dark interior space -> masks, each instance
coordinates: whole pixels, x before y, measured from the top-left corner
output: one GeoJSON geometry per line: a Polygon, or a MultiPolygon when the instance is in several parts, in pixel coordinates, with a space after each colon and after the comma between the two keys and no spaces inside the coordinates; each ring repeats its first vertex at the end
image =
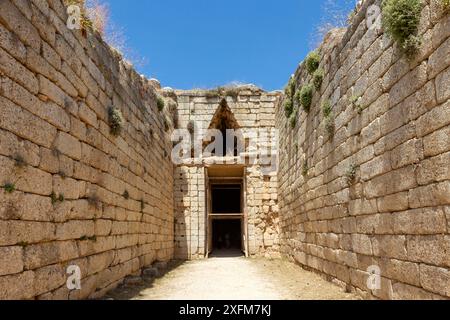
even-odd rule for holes
{"type": "Polygon", "coordinates": [[[216,185],[212,187],[212,213],[217,214],[234,214],[241,213],[241,185],[216,185]]]}
{"type": "Polygon", "coordinates": [[[235,250],[240,251],[242,248],[242,242],[241,235],[242,237],[241,226],[241,219],[230,220],[226,219],[227,220],[213,220],[213,250],[235,250]]]}

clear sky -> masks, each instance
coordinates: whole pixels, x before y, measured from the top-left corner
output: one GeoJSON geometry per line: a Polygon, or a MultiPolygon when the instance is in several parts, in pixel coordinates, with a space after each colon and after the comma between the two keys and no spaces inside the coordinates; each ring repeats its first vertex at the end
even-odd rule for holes
{"type": "MultiPolygon", "coordinates": [[[[111,19],[116,29],[121,29],[126,39],[127,46],[132,52],[133,59],[138,61],[136,67],[141,74],[159,79],[163,85],[179,89],[210,88],[234,82],[253,83],[267,90],[281,89],[295,70],[298,64],[314,46],[315,31],[321,20],[329,14],[329,0],[106,0],[110,7],[111,19]],[[141,57],[145,60],[144,64],[139,63],[141,57]]],[[[355,1],[343,0],[334,0],[338,5],[350,9],[355,1]]]]}

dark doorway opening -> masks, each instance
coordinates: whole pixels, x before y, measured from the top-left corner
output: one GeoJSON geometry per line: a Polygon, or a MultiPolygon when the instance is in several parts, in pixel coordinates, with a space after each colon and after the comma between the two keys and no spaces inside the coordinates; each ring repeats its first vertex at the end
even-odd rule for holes
{"type": "Polygon", "coordinates": [[[212,222],[213,248],[212,256],[242,256],[242,240],[241,219],[217,219],[212,222]]]}
{"type": "Polygon", "coordinates": [[[241,185],[212,185],[212,214],[238,214],[242,212],[241,203],[241,196],[242,194],[241,185]]]}

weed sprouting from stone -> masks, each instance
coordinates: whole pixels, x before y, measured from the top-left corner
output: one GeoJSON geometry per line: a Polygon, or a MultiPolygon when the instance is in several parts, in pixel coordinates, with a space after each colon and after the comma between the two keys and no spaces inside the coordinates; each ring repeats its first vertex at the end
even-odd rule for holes
{"type": "Polygon", "coordinates": [[[312,51],[314,52],[310,52],[306,58],[306,66],[308,73],[312,75],[319,67],[320,61],[320,56],[318,52],[316,51],[312,51]]]}
{"type": "Polygon", "coordinates": [[[346,173],[347,183],[350,185],[354,183],[355,181],[358,167],[354,164],[351,164],[348,169],[346,173]]]}
{"type": "Polygon", "coordinates": [[[303,108],[306,112],[309,112],[312,102],[313,94],[313,86],[310,84],[303,86],[300,92],[299,97],[299,104],[301,104],[303,108]]]}
{"type": "Polygon", "coordinates": [[[329,100],[326,100],[323,104],[322,106],[323,114],[325,118],[329,117],[332,113],[332,108],[331,104],[329,100]]]}
{"type": "Polygon", "coordinates": [[[364,108],[361,102],[362,100],[362,98],[360,96],[354,95],[352,96],[351,96],[349,100],[353,108],[353,109],[357,110],[358,114],[361,114],[364,109],[364,108]]]}
{"type": "Polygon", "coordinates": [[[163,111],[165,107],[165,103],[164,99],[160,96],[158,96],[157,99],[157,108],[159,112],[162,112],[163,111]]]}
{"type": "Polygon", "coordinates": [[[19,154],[14,156],[15,166],[20,169],[24,168],[27,164],[23,156],[19,154]]]}
{"type": "Polygon", "coordinates": [[[308,161],[304,161],[302,167],[302,174],[305,178],[308,175],[309,169],[307,162],[308,161]]]}
{"type": "Polygon", "coordinates": [[[316,90],[320,90],[323,82],[324,75],[324,71],[322,69],[318,69],[314,72],[313,77],[313,82],[316,89],[316,90]]]}
{"type": "Polygon", "coordinates": [[[16,189],[16,187],[14,183],[7,183],[2,187],[5,191],[5,192],[10,194],[14,192],[16,189]]]}
{"type": "Polygon", "coordinates": [[[296,109],[292,114],[290,117],[289,121],[290,121],[291,128],[295,128],[297,123],[298,113],[298,109],[296,109]]]}
{"type": "Polygon", "coordinates": [[[399,45],[402,50],[408,57],[412,57],[419,50],[422,40],[418,35],[418,31],[421,17],[421,13],[423,5],[421,0],[384,0],[382,3],[382,20],[384,29],[399,45]]]}
{"type": "Polygon", "coordinates": [[[98,196],[94,194],[89,196],[88,195],[87,200],[89,205],[94,207],[98,209],[101,205],[101,202],[98,196]]]}
{"type": "Polygon", "coordinates": [[[296,94],[296,82],[294,77],[292,76],[289,81],[285,89],[285,94],[286,98],[285,99],[284,106],[285,114],[288,119],[290,119],[294,111],[294,101],[296,94]]]}
{"type": "Polygon", "coordinates": [[[292,115],[294,108],[294,104],[291,98],[286,98],[285,102],[284,103],[284,109],[286,117],[288,118],[292,115]]]}
{"type": "Polygon", "coordinates": [[[52,192],[50,196],[52,204],[53,205],[57,204],[59,202],[61,203],[65,201],[65,197],[64,194],[59,194],[59,196],[54,192],[52,192]]]}
{"type": "Polygon", "coordinates": [[[322,110],[324,118],[325,129],[329,136],[332,137],[334,136],[335,128],[333,112],[333,109],[331,104],[329,100],[325,100],[322,105],[322,110]]]}
{"type": "Polygon", "coordinates": [[[124,121],[123,116],[121,112],[118,108],[112,107],[111,106],[108,110],[109,122],[110,127],[110,131],[113,136],[119,136],[122,130],[122,128],[124,121]]]}
{"type": "Polygon", "coordinates": [[[63,180],[67,178],[67,174],[63,171],[59,171],[58,174],[63,180]]]}

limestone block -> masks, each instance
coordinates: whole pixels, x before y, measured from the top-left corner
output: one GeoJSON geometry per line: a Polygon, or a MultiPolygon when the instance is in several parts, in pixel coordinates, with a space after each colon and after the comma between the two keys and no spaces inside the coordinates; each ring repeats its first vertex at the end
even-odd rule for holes
{"type": "Polygon", "coordinates": [[[351,236],[353,248],[354,252],[367,255],[373,255],[372,244],[370,239],[371,238],[366,235],[360,234],[352,234],[351,236]]]}
{"type": "Polygon", "coordinates": [[[434,108],[430,111],[419,118],[416,124],[417,131],[417,135],[420,137],[432,133],[436,130],[441,128],[449,124],[450,124],[450,101],[449,101],[439,106],[434,108]]]}
{"type": "Polygon", "coordinates": [[[57,150],[66,155],[76,160],[80,160],[81,158],[81,144],[79,140],[72,136],[66,133],[60,131],[55,142],[55,146],[57,150]]]}
{"type": "Polygon", "coordinates": [[[29,140],[37,144],[50,148],[56,135],[56,129],[45,121],[37,117],[8,100],[0,96],[0,104],[2,107],[0,110],[0,127],[12,132],[18,136],[29,140]]]}
{"type": "Polygon", "coordinates": [[[443,128],[434,132],[427,136],[423,138],[424,151],[424,155],[427,157],[434,156],[445,152],[450,151],[450,125],[443,128]]]}
{"type": "Polygon", "coordinates": [[[391,158],[392,167],[394,170],[404,166],[417,163],[424,158],[423,153],[423,145],[421,140],[417,139],[412,139],[394,149],[390,154],[391,158]]]}
{"type": "Polygon", "coordinates": [[[39,34],[37,30],[21,12],[9,0],[1,1],[0,8],[0,17],[2,21],[8,29],[14,31],[18,35],[22,42],[28,45],[35,50],[39,51],[41,42],[39,34]]]}
{"type": "Polygon", "coordinates": [[[31,194],[22,193],[17,191],[10,194],[0,191],[0,219],[9,220],[43,221],[48,222],[53,221],[54,217],[54,212],[50,198],[31,194]]]}
{"type": "Polygon", "coordinates": [[[428,185],[423,187],[416,188],[409,191],[409,197],[410,207],[412,208],[433,207],[431,206],[445,205],[450,204],[450,181],[445,181],[440,183],[428,185]]]}
{"type": "Polygon", "coordinates": [[[448,237],[440,236],[412,236],[408,237],[407,246],[408,252],[408,256],[409,260],[419,262],[441,266],[450,266],[450,259],[446,251],[448,251],[450,247],[450,240],[448,237]]]}
{"type": "Polygon", "coordinates": [[[33,270],[37,268],[71,260],[77,258],[79,255],[78,248],[76,242],[72,241],[58,241],[26,246],[24,249],[24,265],[27,270],[33,270]]]}
{"type": "Polygon", "coordinates": [[[66,280],[66,270],[63,269],[61,265],[53,265],[38,269],[34,271],[34,294],[39,295],[50,291],[56,289],[65,284],[66,280]]]}
{"type": "Polygon", "coordinates": [[[38,222],[16,221],[0,221],[0,246],[6,246],[20,244],[31,244],[40,242],[45,241],[51,241],[55,239],[55,227],[52,223],[38,222]]]}
{"type": "Polygon", "coordinates": [[[390,195],[380,198],[377,199],[377,201],[378,209],[380,213],[393,212],[406,210],[410,207],[409,206],[408,192],[403,192],[391,195],[390,195]]]}
{"type": "Polygon", "coordinates": [[[430,291],[441,295],[446,297],[450,297],[450,271],[444,268],[440,268],[423,264],[420,267],[420,276],[421,286],[425,289],[430,291]]]}
{"type": "Polygon", "coordinates": [[[26,272],[14,275],[0,277],[0,288],[3,288],[0,291],[0,300],[15,300],[30,299],[34,297],[35,290],[34,287],[34,274],[31,270],[26,272]]]}
{"type": "Polygon", "coordinates": [[[74,220],[61,224],[57,224],[56,229],[56,239],[60,241],[64,240],[79,239],[85,237],[90,237],[94,236],[94,221],[82,221],[74,220]]]}
{"type": "Polygon", "coordinates": [[[405,260],[407,258],[406,241],[406,237],[404,236],[378,235],[380,236],[375,236],[372,240],[373,248],[373,252],[375,256],[382,257],[388,257],[392,258],[405,260]]]}
{"type": "Polygon", "coordinates": [[[0,277],[6,275],[14,274],[22,272],[24,268],[23,257],[22,259],[23,251],[22,247],[0,247],[0,277]]]}

